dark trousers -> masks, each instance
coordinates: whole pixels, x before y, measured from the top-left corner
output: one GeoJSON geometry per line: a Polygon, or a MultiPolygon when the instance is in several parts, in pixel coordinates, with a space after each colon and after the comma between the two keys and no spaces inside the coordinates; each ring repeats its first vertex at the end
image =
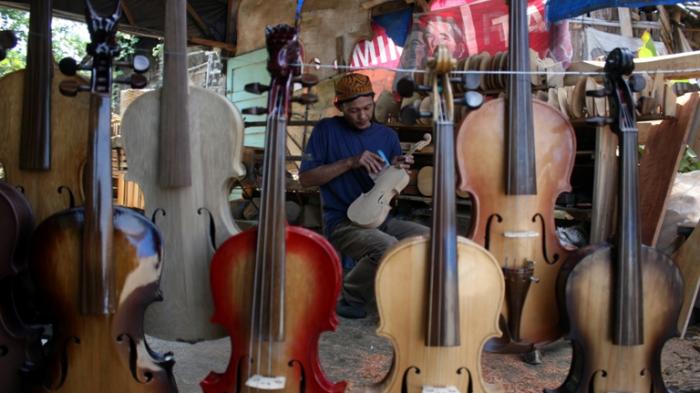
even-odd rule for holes
{"type": "Polygon", "coordinates": [[[357,262],[353,269],[345,275],[342,293],[343,298],[350,303],[364,305],[371,302],[374,298],[375,277],[378,265],[382,257],[387,250],[404,238],[429,234],[429,228],[423,225],[393,218],[389,218],[376,229],[371,229],[360,227],[347,220],[342,222],[335,227],[330,235],[330,241],[337,250],[353,259],[357,262]]]}

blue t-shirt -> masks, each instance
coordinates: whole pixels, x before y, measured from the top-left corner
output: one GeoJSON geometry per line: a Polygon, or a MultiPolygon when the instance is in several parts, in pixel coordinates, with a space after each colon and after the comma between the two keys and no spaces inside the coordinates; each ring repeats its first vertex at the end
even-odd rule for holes
{"type": "MultiPolygon", "coordinates": [[[[299,172],[304,172],[323,165],[331,164],[346,158],[359,155],[366,150],[376,153],[380,150],[384,152],[390,162],[397,156],[402,154],[397,134],[394,130],[381,124],[373,122],[369,128],[362,130],[356,129],[341,116],[337,116],[319,121],[313,130],[307,145],[299,172]]],[[[326,236],[330,234],[335,226],[345,218],[348,207],[361,193],[370,191],[374,184],[366,169],[362,168],[352,169],[333,179],[320,188],[322,201],[326,236]]]]}

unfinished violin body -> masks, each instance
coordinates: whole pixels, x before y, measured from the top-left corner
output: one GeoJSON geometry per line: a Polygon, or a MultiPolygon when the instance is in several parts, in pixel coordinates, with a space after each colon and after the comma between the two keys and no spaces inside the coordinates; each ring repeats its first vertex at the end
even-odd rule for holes
{"type": "Polygon", "coordinates": [[[51,49],[51,0],[33,0],[31,5],[30,26],[34,34],[29,35],[27,65],[26,69],[13,72],[0,79],[0,119],[0,163],[4,168],[6,181],[22,189],[38,222],[59,211],[84,202],[83,169],[86,161],[89,132],[88,128],[89,98],[83,95],[72,99],[59,94],[59,85],[62,80],[70,79],[80,83],[86,82],[78,77],[63,77],[54,65],[51,49]]]}
{"type": "MultiPolygon", "coordinates": [[[[368,228],[376,228],[384,222],[391,209],[390,201],[396,196],[408,185],[410,179],[408,173],[405,169],[400,168],[390,165],[380,172],[375,180],[375,184],[371,190],[366,193],[362,193],[349,207],[347,213],[348,218],[354,223],[360,226],[368,228]]],[[[429,144],[432,138],[430,134],[425,134],[424,139],[413,145],[406,155],[411,155],[416,151],[420,150],[429,144]]]]}

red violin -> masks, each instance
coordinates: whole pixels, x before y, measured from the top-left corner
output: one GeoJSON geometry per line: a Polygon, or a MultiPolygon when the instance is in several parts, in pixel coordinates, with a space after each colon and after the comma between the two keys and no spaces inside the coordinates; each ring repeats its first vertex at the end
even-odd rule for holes
{"type": "MultiPolygon", "coordinates": [[[[215,312],[212,321],[225,326],[231,338],[231,356],[225,374],[211,372],[201,384],[204,392],[212,393],[272,390],[287,392],[339,392],[344,390],[346,383],[332,383],[324,375],[319,364],[318,342],[321,332],[334,329],[338,322],[333,308],[340,288],[341,272],[338,257],[331,245],[318,234],[302,228],[287,225],[285,218],[285,156],[286,124],[292,100],[291,95],[294,82],[303,82],[300,73],[301,49],[296,28],[285,24],[266,29],[266,38],[269,55],[268,66],[272,79],[270,87],[246,86],[247,91],[268,90],[268,116],[264,164],[262,201],[259,226],[229,238],[215,253],[210,267],[211,283],[215,312]]],[[[307,93],[301,97],[302,102],[314,101],[307,93]]]]}

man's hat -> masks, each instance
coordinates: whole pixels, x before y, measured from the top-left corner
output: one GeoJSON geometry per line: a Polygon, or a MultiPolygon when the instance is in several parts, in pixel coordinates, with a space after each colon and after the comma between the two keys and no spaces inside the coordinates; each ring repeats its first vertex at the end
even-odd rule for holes
{"type": "Polygon", "coordinates": [[[346,74],[335,84],[336,104],[338,104],[349,101],[361,96],[366,96],[370,95],[373,96],[374,94],[370,80],[366,75],[355,73],[349,73],[351,74],[346,74]]]}

